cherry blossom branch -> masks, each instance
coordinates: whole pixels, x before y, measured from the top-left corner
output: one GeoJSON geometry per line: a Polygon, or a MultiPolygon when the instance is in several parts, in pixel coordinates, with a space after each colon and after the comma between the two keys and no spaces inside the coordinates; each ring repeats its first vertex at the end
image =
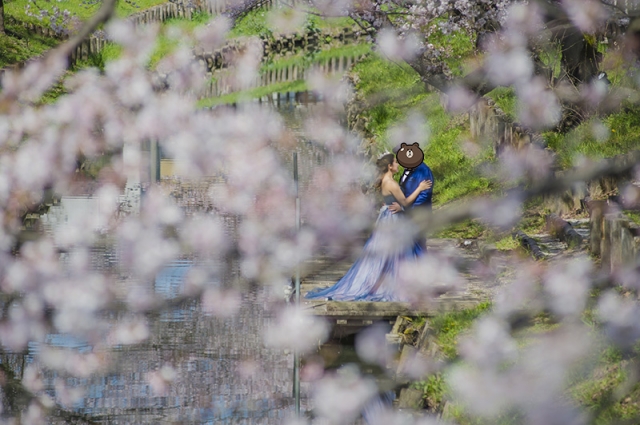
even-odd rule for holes
{"type": "Polygon", "coordinates": [[[476,198],[449,206],[444,207],[432,213],[425,211],[416,211],[413,217],[421,232],[433,233],[452,224],[459,223],[469,219],[480,218],[486,218],[486,211],[496,211],[500,206],[511,203],[520,204],[525,201],[537,198],[544,195],[556,195],[571,189],[576,183],[592,181],[604,177],[624,176],[633,171],[640,163],[640,151],[634,151],[621,157],[603,160],[595,164],[589,164],[568,172],[563,177],[550,177],[528,188],[516,189],[511,190],[509,194],[497,200],[489,201],[483,198],[476,198]]]}

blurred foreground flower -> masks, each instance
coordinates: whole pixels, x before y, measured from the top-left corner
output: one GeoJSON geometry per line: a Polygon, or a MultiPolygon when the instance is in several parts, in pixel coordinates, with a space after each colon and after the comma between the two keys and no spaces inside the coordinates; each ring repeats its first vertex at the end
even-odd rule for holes
{"type": "Polygon", "coordinates": [[[148,380],[152,390],[155,394],[160,395],[167,395],[170,385],[175,379],[177,375],[176,370],[172,366],[168,365],[163,365],[159,370],[153,371],[148,373],[148,380]]]}
{"type": "Polygon", "coordinates": [[[365,405],[373,396],[377,394],[377,387],[373,379],[362,377],[355,365],[348,365],[338,370],[335,376],[328,376],[324,378],[318,383],[314,389],[313,401],[319,417],[328,420],[330,424],[335,425],[352,423],[360,414],[365,405]]]}
{"type": "Polygon", "coordinates": [[[265,342],[269,345],[278,348],[295,350],[299,353],[307,353],[314,350],[328,338],[329,334],[329,324],[323,319],[312,315],[299,308],[289,306],[280,311],[276,320],[265,332],[265,342]]]}

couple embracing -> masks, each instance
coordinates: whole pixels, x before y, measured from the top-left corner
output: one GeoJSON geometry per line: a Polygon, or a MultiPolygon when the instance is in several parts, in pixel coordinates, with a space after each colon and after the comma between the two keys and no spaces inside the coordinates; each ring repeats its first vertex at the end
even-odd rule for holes
{"type": "Polygon", "coordinates": [[[396,287],[399,267],[402,262],[413,260],[426,252],[426,241],[424,237],[416,238],[411,246],[407,246],[400,249],[384,249],[389,243],[389,237],[379,230],[383,226],[398,224],[405,219],[400,212],[415,208],[432,208],[433,176],[431,170],[424,162],[424,155],[417,142],[411,145],[403,143],[394,149],[394,153],[388,153],[381,156],[376,163],[378,175],[375,186],[384,201],[377,220],[377,228],[366,243],[360,256],[345,275],[334,285],[328,288],[311,291],[304,296],[309,299],[322,299],[344,301],[403,301],[396,287]],[[400,164],[406,169],[397,183],[393,178],[398,170],[400,164]]]}

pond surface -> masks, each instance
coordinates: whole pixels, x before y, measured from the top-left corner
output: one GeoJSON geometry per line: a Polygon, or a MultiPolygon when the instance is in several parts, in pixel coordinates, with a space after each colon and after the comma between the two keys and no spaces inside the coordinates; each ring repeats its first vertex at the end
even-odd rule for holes
{"type": "MultiPolygon", "coordinates": [[[[293,384],[293,354],[265,346],[263,334],[275,316],[270,310],[265,289],[253,288],[242,295],[239,311],[229,318],[212,317],[204,313],[199,302],[191,301],[182,304],[172,310],[163,312],[149,322],[150,336],[144,343],[115,349],[116,360],[106,373],[89,377],[83,380],[63,378],[69,388],[81,386],[87,390],[72,406],[72,410],[101,423],[263,424],[281,424],[294,413],[293,384]],[[163,372],[172,379],[161,394],[149,382],[163,372]]],[[[41,219],[46,232],[64,231],[64,225],[101,207],[92,196],[65,197],[41,219]]],[[[169,265],[158,274],[153,283],[133,282],[125,276],[119,284],[126,285],[136,284],[166,299],[180,295],[185,276],[196,260],[186,257],[169,265]]],[[[324,150],[310,142],[300,140],[297,148],[302,192],[306,190],[313,167],[328,160],[324,150]]],[[[118,269],[123,253],[109,244],[91,251],[91,263],[96,270],[118,269]]],[[[68,348],[87,353],[92,347],[86,342],[61,333],[47,336],[47,346],[68,348]]],[[[295,129],[309,110],[290,99],[278,106],[289,126],[295,129]]],[[[33,362],[40,345],[30,344],[28,354],[6,358],[19,377],[25,365],[33,362]]],[[[60,378],[54,373],[45,369],[45,383],[52,396],[60,378]]],[[[228,234],[233,238],[237,222],[231,217],[223,217],[228,234]]],[[[231,265],[222,279],[237,279],[238,267],[231,265]]],[[[302,411],[307,410],[308,385],[302,384],[302,411]]],[[[113,313],[108,321],[114,326],[126,319],[122,314],[113,313]]],[[[292,152],[283,153],[292,158],[292,152]]]]}

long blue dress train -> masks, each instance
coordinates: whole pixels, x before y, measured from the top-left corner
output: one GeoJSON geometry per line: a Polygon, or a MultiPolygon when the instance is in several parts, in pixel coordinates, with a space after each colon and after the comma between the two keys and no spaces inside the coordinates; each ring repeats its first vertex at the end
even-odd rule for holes
{"type": "MultiPolygon", "coordinates": [[[[341,301],[404,301],[395,287],[397,281],[399,266],[403,261],[415,259],[426,251],[419,243],[415,242],[410,246],[397,250],[389,249],[385,250],[384,244],[389,244],[389,239],[375,230],[368,239],[359,258],[355,262],[344,276],[335,284],[328,288],[320,288],[310,291],[304,297],[308,299],[325,299],[341,301]]],[[[393,214],[388,207],[395,200],[394,196],[384,196],[385,205],[381,209],[376,224],[377,228],[383,224],[393,225],[403,219],[401,214],[393,214]]]]}

